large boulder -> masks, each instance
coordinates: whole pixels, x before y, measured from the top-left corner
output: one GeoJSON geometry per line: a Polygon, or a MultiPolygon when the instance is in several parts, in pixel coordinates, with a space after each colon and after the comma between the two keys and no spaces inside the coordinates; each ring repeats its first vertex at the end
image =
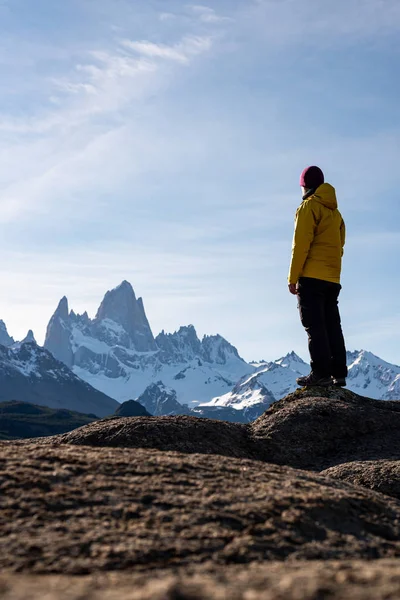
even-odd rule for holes
{"type": "Polygon", "coordinates": [[[376,461],[359,461],[346,463],[337,465],[323,471],[322,474],[331,477],[365,487],[382,493],[400,500],[400,460],[378,460],[376,461]]]}
{"type": "Polygon", "coordinates": [[[257,448],[254,448],[247,428],[240,424],[181,415],[170,417],[148,417],[122,418],[98,421],[90,426],[85,426],[63,435],[48,438],[42,442],[52,445],[68,444],[92,446],[105,446],[131,448],[153,448],[158,450],[208,454],[215,454],[241,458],[258,458],[257,448]]]}
{"type": "Polygon", "coordinates": [[[251,424],[252,435],[260,451],[260,458],[276,463],[289,465],[299,468],[318,470],[346,462],[357,460],[400,459],[400,402],[374,400],[362,397],[345,389],[329,388],[312,388],[298,390],[271,406],[264,414],[251,424]]]}

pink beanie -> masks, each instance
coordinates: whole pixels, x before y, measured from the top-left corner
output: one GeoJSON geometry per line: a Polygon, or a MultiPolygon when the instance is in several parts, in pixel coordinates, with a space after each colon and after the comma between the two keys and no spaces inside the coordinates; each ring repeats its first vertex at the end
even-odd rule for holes
{"type": "Polygon", "coordinates": [[[319,167],[315,166],[310,166],[305,168],[302,173],[300,177],[300,186],[309,189],[315,189],[324,183],[324,175],[322,171],[319,167]]]}

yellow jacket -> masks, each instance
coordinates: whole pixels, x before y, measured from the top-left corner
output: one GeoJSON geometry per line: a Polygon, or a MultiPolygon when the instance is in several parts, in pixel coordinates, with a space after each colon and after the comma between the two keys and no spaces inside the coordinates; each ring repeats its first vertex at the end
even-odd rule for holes
{"type": "Polygon", "coordinates": [[[329,183],[323,183],[313,194],[303,201],[296,213],[294,234],[292,250],[292,257],[288,279],[289,283],[297,283],[300,277],[307,277],[319,279],[336,283],[340,283],[341,263],[345,241],[345,225],[338,208],[335,190],[329,183]]]}

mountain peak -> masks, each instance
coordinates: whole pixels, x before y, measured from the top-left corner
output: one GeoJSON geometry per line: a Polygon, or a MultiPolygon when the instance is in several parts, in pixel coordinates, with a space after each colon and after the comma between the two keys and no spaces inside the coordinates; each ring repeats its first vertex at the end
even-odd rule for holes
{"type": "Polygon", "coordinates": [[[296,363],[305,364],[304,360],[300,357],[293,351],[291,351],[286,355],[275,361],[276,363],[281,365],[282,366],[289,366],[293,363],[296,363]]]}
{"type": "Polygon", "coordinates": [[[114,288],[111,292],[118,293],[125,293],[132,294],[134,297],[134,291],[132,286],[131,283],[126,280],[123,280],[119,285],[114,288]]]}
{"type": "Polygon", "coordinates": [[[66,296],[64,296],[60,301],[54,314],[54,316],[57,316],[63,320],[66,321],[68,320],[69,310],[68,304],[68,300],[66,296]]]}
{"type": "Polygon", "coordinates": [[[145,312],[142,299],[137,300],[132,285],[125,280],[120,285],[106,293],[102,302],[97,312],[94,323],[99,326],[107,320],[112,321],[121,326],[128,336],[133,348],[140,352],[155,351],[157,348],[145,312]]]}
{"type": "Polygon", "coordinates": [[[9,347],[10,346],[14,343],[14,339],[8,334],[7,328],[5,322],[2,320],[0,320],[0,343],[1,345],[9,347]]]}
{"type": "Polygon", "coordinates": [[[25,338],[22,340],[21,344],[26,343],[36,343],[36,342],[33,331],[30,329],[27,334],[25,338]]]}
{"type": "Polygon", "coordinates": [[[389,367],[398,366],[387,362],[374,354],[368,351],[362,349],[353,353],[348,353],[348,357],[351,361],[350,368],[358,364],[368,364],[374,367],[389,367]]]}

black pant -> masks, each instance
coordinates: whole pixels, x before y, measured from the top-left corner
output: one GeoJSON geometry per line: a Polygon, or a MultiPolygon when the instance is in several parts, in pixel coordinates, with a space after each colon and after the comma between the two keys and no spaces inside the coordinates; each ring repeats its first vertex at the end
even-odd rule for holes
{"type": "Polygon", "coordinates": [[[301,322],[305,328],[308,335],[312,371],[319,376],[324,377],[332,376],[338,378],[347,377],[346,352],[338,305],[338,299],[341,288],[340,284],[312,278],[302,277],[298,283],[298,297],[301,322]]]}

